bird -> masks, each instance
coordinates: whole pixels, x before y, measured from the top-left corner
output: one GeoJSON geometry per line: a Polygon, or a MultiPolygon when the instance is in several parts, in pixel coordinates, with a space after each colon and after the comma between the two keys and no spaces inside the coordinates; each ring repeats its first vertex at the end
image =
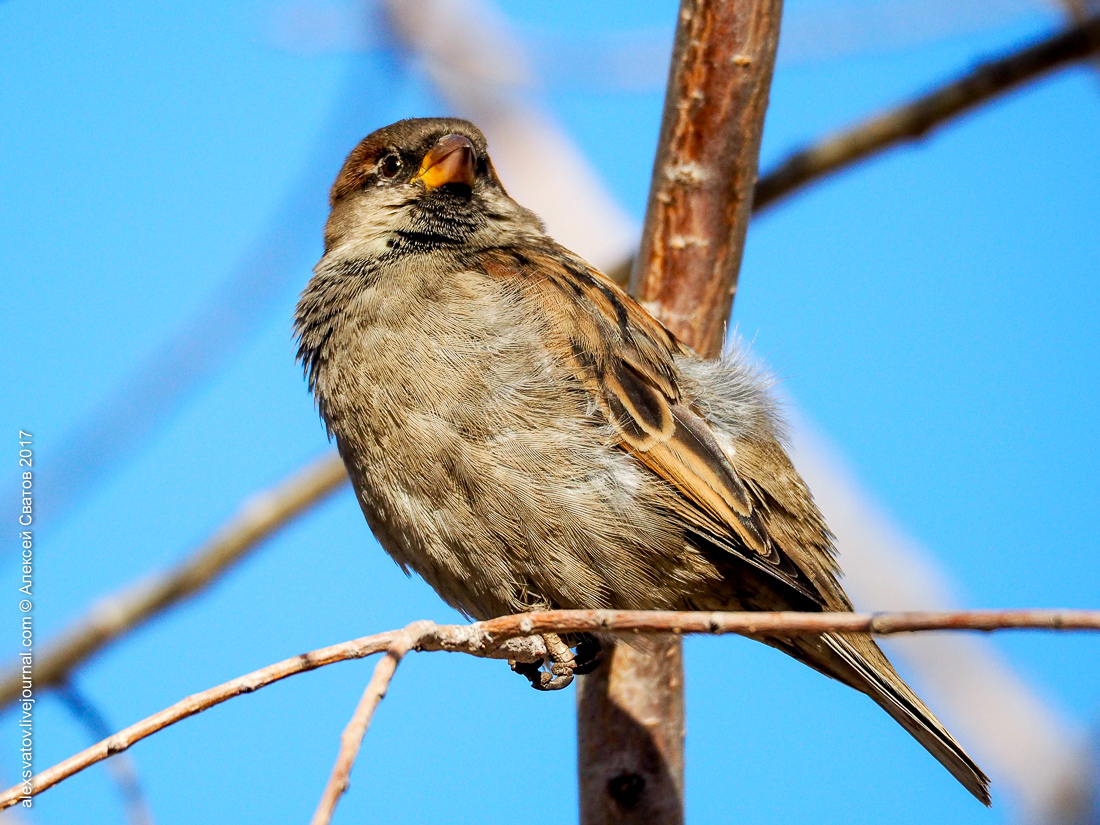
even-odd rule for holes
{"type": "MultiPolygon", "coordinates": [[[[784,448],[785,429],[770,377],[736,344],[719,360],[702,359],[600,271],[550,237],[538,216],[509,197],[491,161],[485,136],[472,122],[454,118],[409,118],[376,130],[351,150],[331,189],[323,254],[297,304],[294,320],[299,360],[327,433],[336,443],[370,530],[405,573],[418,573],[448,604],[475,620],[546,609],[850,611],[831,532],[784,448]]],[[[978,799],[990,805],[989,780],[865,634],[825,633],[816,637],[753,637],[872,698],[978,799]]],[[[553,672],[541,681],[522,669],[536,687],[559,687],[562,675],[599,665],[586,640],[546,637],[553,672]]]]}

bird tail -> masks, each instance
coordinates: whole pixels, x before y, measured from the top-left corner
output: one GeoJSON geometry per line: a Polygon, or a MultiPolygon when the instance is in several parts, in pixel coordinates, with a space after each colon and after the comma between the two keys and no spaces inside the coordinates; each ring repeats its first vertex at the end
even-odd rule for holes
{"type": "Polygon", "coordinates": [[[870,637],[862,635],[828,634],[822,636],[769,641],[814,668],[866,694],[881,707],[930,753],[974,796],[985,805],[990,806],[989,779],[948,732],[943,725],[896,672],[883,653],[870,637]]]}

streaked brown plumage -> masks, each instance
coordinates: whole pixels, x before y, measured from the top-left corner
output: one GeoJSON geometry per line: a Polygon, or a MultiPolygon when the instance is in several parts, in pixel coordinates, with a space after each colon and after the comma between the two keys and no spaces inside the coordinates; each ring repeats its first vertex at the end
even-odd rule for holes
{"type": "MultiPolygon", "coordinates": [[[[450,118],[402,121],[372,134],[351,153],[333,188],[325,253],[298,305],[296,323],[302,361],[325,424],[336,439],[370,528],[398,564],[423,576],[448,603],[476,619],[542,608],[850,611],[851,605],[839,584],[831,534],[781,444],[782,427],[767,384],[736,352],[717,362],[703,361],[606,277],[548,237],[537,217],[508,198],[489,160],[483,135],[469,122],[450,118]]],[[[988,804],[987,779],[866,636],[831,634],[817,639],[763,638],[767,643],[870,696],[948,768],[971,793],[988,804]]]]}

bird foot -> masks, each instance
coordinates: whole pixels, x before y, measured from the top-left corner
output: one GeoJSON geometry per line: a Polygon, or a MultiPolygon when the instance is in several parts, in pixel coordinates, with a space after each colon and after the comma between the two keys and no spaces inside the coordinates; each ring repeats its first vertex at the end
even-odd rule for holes
{"type": "Polygon", "coordinates": [[[513,671],[526,677],[534,688],[541,691],[553,691],[562,689],[571,684],[577,671],[577,660],[572,651],[557,634],[543,634],[542,637],[548,653],[541,662],[520,662],[510,659],[509,664],[513,671]]]}

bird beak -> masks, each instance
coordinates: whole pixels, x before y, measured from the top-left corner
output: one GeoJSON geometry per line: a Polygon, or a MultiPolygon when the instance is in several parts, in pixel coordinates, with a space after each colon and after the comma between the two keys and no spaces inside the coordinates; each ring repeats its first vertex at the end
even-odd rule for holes
{"type": "Polygon", "coordinates": [[[459,183],[472,187],[476,179],[476,152],[473,143],[466,137],[451,133],[439,139],[424,158],[421,166],[413,181],[422,180],[429,191],[448,184],[459,183]]]}

